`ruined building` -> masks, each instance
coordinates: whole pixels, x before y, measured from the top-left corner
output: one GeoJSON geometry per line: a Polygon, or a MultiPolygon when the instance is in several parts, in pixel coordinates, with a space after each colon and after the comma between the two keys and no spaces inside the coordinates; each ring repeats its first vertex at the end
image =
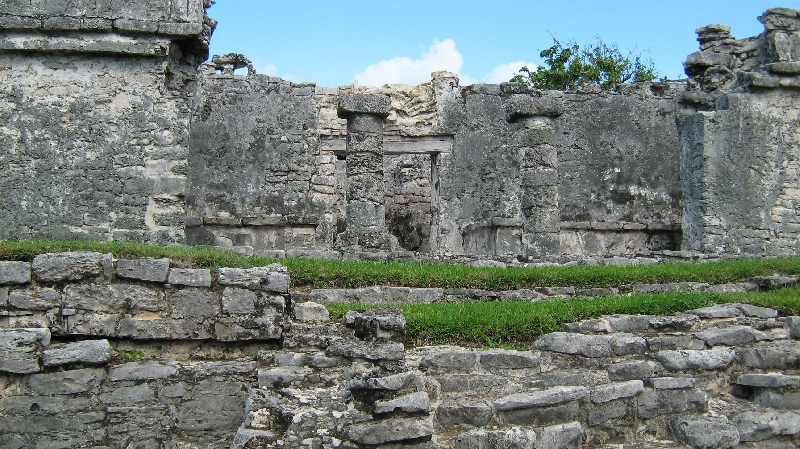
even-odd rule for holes
{"type": "Polygon", "coordinates": [[[413,86],[325,88],[256,74],[238,75],[233,71],[250,63],[241,54],[207,60],[208,44],[215,22],[204,14],[208,1],[92,2],[35,1],[8,1],[0,5],[0,136],[4,174],[0,188],[0,238],[83,238],[241,247],[276,256],[412,258],[485,257],[523,261],[562,260],[593,255],[641,256],[683,250],[716,255],[778,256],[798,253],[797,90],[800,67],[800,24],[794,10],[772,9],[759,18],[766,26],[763,34],[740,41],[732,37],[728,27],[713,25],[698,30],[701,51],[689,56],[685,64],[689,80],[623,85],[613,92],[601,92],[591,84],[575,92],[536,91],[519,84],[461,86],[455,74],[435,72],[430,83],[413,86]]]}

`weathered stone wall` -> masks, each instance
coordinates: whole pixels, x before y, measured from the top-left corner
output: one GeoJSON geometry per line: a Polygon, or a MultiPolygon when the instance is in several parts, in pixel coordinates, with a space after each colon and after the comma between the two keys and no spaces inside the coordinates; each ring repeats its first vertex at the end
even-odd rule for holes
{"type": "Polygon", "coordinates": [[[196,67],[207,55],[207,44],[214,22],[206,17],[203,0],[175,2],[165,0],[160,2],[4,2],[0,7],[0,153],[3,169],[0,219],[4,223],[0,238],[88,238],[183,243],[185,181],[191,96],[194,90],[196,67]]]}
{"type": "Polygon", "coordinates": [[[800,102],[796,88],[800,85],[800,54],[797,50],[800,40],[800,21],[797,10],[775,8],[767,11],[760,19],[765,25],[765,32],[756,38],[737,40],[731,37],[729,27],[712,25],[697,30],[702,51],[689,56],[686,62],[687,73],[693,75],[691,90],[683,96],[678,125],[681,147],[681,167],[684,197],[683,210],[684,248],[710,253],[757,255],[793,255],[798,253],[797,239],[800,221],[796,207],[798,196],[798,141],[797,112],[800,102]]]}
{"type": "Polygon", "coordinates": [[[288,295],[289,278],[282,266],[247,269],[221,268],[213,277],[208,270],[174,268],[168,259],[119,259],[93,252],[38,255],[32,262],[0,262],[0,444],[4,447],[116,448],[147,447],[261,448],[266,447],[303,448],[556,449],[599,448],[793,448],[800,434],[798,407],[800,317],[778,317],[775,310],[741,304],[727,304],[666,316],[610,316],[562,326],[562,331],[540,337],[533,351],[464,348],[448,346],[404,348],[405,319],[399,308],[349,312],[342,323],[331,322],[324,306],[288,295]],[[138,353],[145,360],[130,361],[138,353]]]}

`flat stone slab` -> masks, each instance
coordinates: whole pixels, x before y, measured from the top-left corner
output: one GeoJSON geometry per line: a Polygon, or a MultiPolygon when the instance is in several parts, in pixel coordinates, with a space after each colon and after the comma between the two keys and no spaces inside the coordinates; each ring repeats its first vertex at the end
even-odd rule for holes
{"type": "Polygon", "coordinates": [[[218,281],[221,285],[244,288],[254,290],[265,290],[280,293],[289,293],[290,279],[286,267],[279,264],[272,264],[264,267],[258,267],[246,269],[236,268],[221,268],[218,272],[218,281]]]}
{"type": "Polygon", "coordinates": [[[39,349],[49,344],[51,336],[49,329],[37,328],[24,328],[22,329],[12,329],[0,330],[0,372],[6,372],[18,374],[26,374],[40,372],[39,357],[39,349]]]}
{"type": "Polygon", "coordinates": [[[591,392],[589,397],[592,402],[596,404],[606,403],[614,400],[631,397],[636,395],[643,391],[644,387],[643,381],[639,380],[631,380],[626,382],[616,383],[595,387],[591,392]]]}
{"type": "Polygon", "coordinates": [[[31,265],[29,262],[7,261],[0,261],[0,285],[21,284],[25,284],[31,282],[31,265]]]}
{"type": "Polygon", "coordinates": [[[38,255],[33,260],[32,265],[33,275],[36,280],[47,283],[51,282],[56,283],[60,282],[80,280],[86,278],[101,275],[103,271],[101,264],[102,254],[94,252],[66,252],[62,253],[51,253],[38,255]]]}
{"type": "Polygon", "coordinates": [[[340,118],[346,118],[351,115],[358,114],[364,114],[377,115],[383,117],[388,116],[391,110],[391,100],[388,95],[374,94],[356,94],[352,93],[343,95],[338,102],[337,113],[340,118]]]}
{"type": "Polygon", "coordinates": [[[731,448],[738,445],[740,441],[738,429],[725,418],[717,418],[701,416],[689,416],[679,418],[672,422],[672,427],[673,431],[678,439],[683,442],[691,445],[696,448],[731,448]]]}
{"type": "Polygon", "coordinates": [[[708,345],[713,346],[723,345],[730,346],[736,346],[755,341],[755,330],[750,326],[740,326],[742,325],[715,329],[702,332],[694,333],[698,339],[705,341],[708,345]]]}
{"type": "Polygon", "coordinates": [[[360,358],[368,360],[400,360],[404,357],[405,351],[403,344],[394,342],[383,343],[381,342],[363,342],[359,340],[349,340],[343,339],[332,342],[326,350],[327,355],[342,356],[352,358],[360,358]]]}
{"type": "Polygon", "coordinates": [[[590,388],[577,386],[575,387],[556,387],[544,390],[510,395],[497,400],[493,402],[494,407],[499,411],[504,411],[535,407],[550,406],[581,399],[590,394],[590,388]]]}
{"type": "Polygon", "coordinates": [[[328,310],[324,305],[312,302],[305,302],[301,303],[295,303],[293,307],[293,315],[296,320],[306,322],[326,322],[330,320],[330,316],[328,310]]]}
{"type": "Polygon", "coordinates": [[[425,412],[429,411],[430,407],[430,400],[427,392],[416,392],[390,400],[384,401],[376,401],[374,412],[379,414],[383,414],[393,412],[397,410],[408,413],[425,412]]]}
{"type": "Polygon", "coordinates": [[[613,355],[612,344],[612,337],[604,335],[590,335],[561,332],[557,332],[545,335],[537,340],[535,345],[541,350],[577,355],[593,358],[609,357],[613,355]]]}
{"type": "Polygon", "coordinates": [[[42,354],[42,364],[46,366],[54,366],[72,363],[99,364],[108,363],[111,359],[112,348],[107,340],[103,339],[101,340],[88,340],[60,345],[54,345],[45,349],[42,354]]]}
{"type": "Polygon", "coordinates": [[[740,441],[746,442],[757,441],[761,441],[780,436],[794,436],[800,433],[800,414],[793,411],[762,410],[764,411],[750,411],[739,414],[732,421],[739,433],[740,437],[740,441]]]}
{"type": "Polygon", "coordinates": [[[714,370],[726,367],[732,362],[736,354],[732,349],[722,349],[700,350],[660,351],[652,356],[663,365],[667,370],[674,371],[683,371],[695,369],[704,370],[714,370]]]}
{"type": "Polygon", "coordinates": [[[413,440],[431,436],[434,430],[432,419],[431,417],[423,419],[411,418],[394,418],[351,425],[344,428],[344,437],[358,444],[375,445],[413,440]]]}
{"type": "Polygon", "coordinates": [[[116,273],[118,277],[153,282],[158,282],[162,283],[166,282],[169,270],[170,259],[166,258],[157,259],[149,258],[139,258],[135,259],[121,259],[117,261],[116,273]]]}
{"type": "Polygon", "coordinates": [[[760,388],[800,388],[800,376],[786,375],[779,373],[772,373],[768,374],[748,374],[740,375],[736,380],[736,384],[760,388]]]}
{"type": "Polygon", "coordinates": [[[175,268],[168,271],[167,283],[174,285],[180,285],[194,287],[210,287],[212,280],[210,269],[185,269],[175,268]]]}

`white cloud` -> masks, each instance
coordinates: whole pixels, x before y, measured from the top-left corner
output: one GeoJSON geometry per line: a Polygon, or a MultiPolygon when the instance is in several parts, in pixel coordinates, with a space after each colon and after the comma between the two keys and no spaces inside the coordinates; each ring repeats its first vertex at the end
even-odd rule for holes
{"type": "Polygon", "coordinates": [[[512,62],[495,67],[490,73],[485,76],[484,81],[491,84],[497,84],[510,81],[513,76],[517,74],[520,68],[527,66],[530,70],[534,70],[537,66],[535,63],[522,61],[515,61],[517,62],[512,62]]]}
{"type": "Polygon", "coordinates": [[[257,74],[261,74],[271,76],[276,76],[278,72],[277,67],[273,64],[264,64],[259,61],[257,61],[253,64],[257,74]]]}
{"type": "MultiPolygon", "coordinates": [[[[359,84],[365,86],[380,86],[386,84],[403,84],[414,85],[424,82],[430,81],[430,76],[432,72],[444,70],[456,73],[460,71],[463,65],[463,58],[452,39],[448,39],[441,42],[434,41],[427,53],[423,54],[421,58],[413,60],[407,57],[397,57],[388,60],[384,60],[369,66],[355,77],[359,84]]],[[[468,77],[461,76],[461,84],[466,85],[465,81],[475,81],[468,77]]]]}

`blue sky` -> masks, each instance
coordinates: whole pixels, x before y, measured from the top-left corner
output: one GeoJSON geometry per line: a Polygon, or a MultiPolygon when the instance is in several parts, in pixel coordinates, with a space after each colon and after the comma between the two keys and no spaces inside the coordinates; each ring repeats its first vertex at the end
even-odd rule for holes
{"type": "Polygon", "coordinates": [[[694,29],[713,23],[731,26],[734,37],[743,38],[757,35],[764,30],[757,17],[770,7],[800,7],[796,4],[759,0],[648,0],[580,1],[496,0],[492,1],[408,0],[399,1],[359,0],[219,0],[209,10],[209,15],[220,22],[211,40],[211,54],[243,53],[253,61],[258,72],[299,82],[315,82],[321,86],[347,85],[357,78],[361,86],[402,82],[410,85],[428,81],[433,70],[449,70],[459,73],[462,85],[478,82],[498,82],[507,78],[523,63],[540,64],[539,52],[552,44],[553,37],[563,41],[574,40],[581,44],[593,43],[599,36],[605,43],[617,43],[624,52],[633,51],[651,57],[660,75],[673,79],[684,78],[682,63],[688,54],[699,50],[694,29]]]}

